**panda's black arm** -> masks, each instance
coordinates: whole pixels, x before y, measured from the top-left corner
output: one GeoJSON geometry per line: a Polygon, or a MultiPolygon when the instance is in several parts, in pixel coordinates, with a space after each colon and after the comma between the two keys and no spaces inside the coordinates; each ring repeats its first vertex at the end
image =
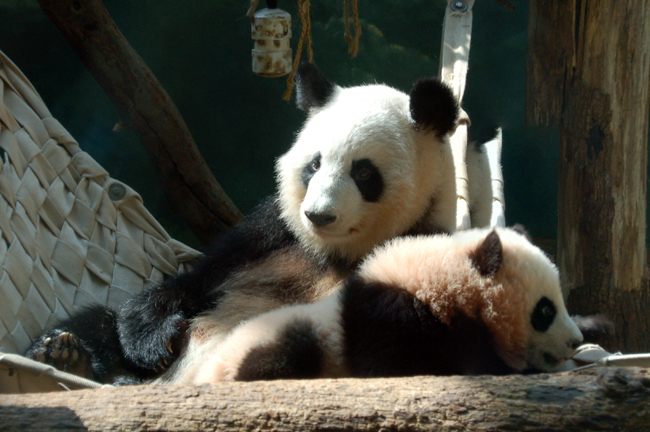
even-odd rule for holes
{"type": "Polygon", "coordinates": [[[184,343],[184,334],[189,320],[214,307],[222,293],[217,288],[232,272],[243,265],[261,259],[273,251],[297,242],[295,238],[289,231],[280,218],[280,209],[275,194],[262,202],[253,213],[230,231],[226,233],[205,251],[205,255],[196,265],[193,270],[167,280],[133,298],[123,305],[118,314],[118,331],[125,357],[137,366],[151,370],[163,368],[178,357],[184,343]]]}

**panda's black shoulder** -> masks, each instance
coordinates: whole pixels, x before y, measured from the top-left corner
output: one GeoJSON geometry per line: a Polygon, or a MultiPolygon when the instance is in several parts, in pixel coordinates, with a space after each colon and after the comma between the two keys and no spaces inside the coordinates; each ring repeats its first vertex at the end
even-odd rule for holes
{"type": "Polygon", "coordinates": [[[439,328],[440,324],[431,314],[426,306],[406,290],[380,282],[368,282],[356,274],[349,277],[340,293],[341,309],[341,323],[345,337],[344,354],[353,376],[360,377],[372,377],[409,376],[428,373],[427,365],[423,360],[435,357],[435,350],[428,339],[429,329],[439,328]]]}
{"type": "MultiPolygon", "coordinates": [[[[195,262],[191,270],[176,277],[168,279],[156,288],[148,292],[159,300],[141,298],[147,303],[159,302],[162,293],[175,298],[182,292],[189,311],[196,315],[209,307],[215,299],[213,288],[218,286],[235,271],[249,264],[265,258],[277,250],[290,247],[298,243],[296,238],[290,231],[281,216],[277,195],[272,195],[261,202],[253,212],[230,230],[218,237],[216,241],[205,249],[203,257],[195,262]]],[[[215,294],[219,295],[219,289],[215,294]]],[[[171,301],[171,298],[163,301],[171,301]]]]}
{"type": "Polygon", "coordinates": [[[251,254],[253,259],[257,258],[264,254],[296,243],[297,239],[291,232],[282,218],[277,193],[263,200],[250,215],[246,216],[241,222],[217,239],[213,244],[206,248],[204,252],[206,256],[215,256],[238,251],[245,255],[251,254]]]}
{"type": "Polygon", "coordinates": [[[430,307],[404,288],[397,285],[367,280],[356,274],[348,279],[341,291],[341,323],[344,335],[344,355],[353,377],[379,377],[426,375],[469,375],[486,374],[503,375],[516,372],[504,362],[496,349],[493,336],[482,320],[461,313],[455,314],[449,323],[443,323],[430,307]]]}

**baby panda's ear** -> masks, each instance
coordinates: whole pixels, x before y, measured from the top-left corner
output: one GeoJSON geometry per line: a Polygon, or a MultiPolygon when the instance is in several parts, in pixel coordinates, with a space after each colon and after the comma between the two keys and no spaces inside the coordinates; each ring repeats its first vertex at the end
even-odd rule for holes
{"type": "Polygon", "coordinates": [[[460,108],[457,100],[449,86],[437,78],[430,78],[421,80],[415,83],[410,93],[410,109],[412,117],[419,129],[433,129],[440,136],[446,135],[455,128],[459,117],[460,108]]]}
{"type": "Polygon", "coordinates": [[[480,272],[483,277],[491,277],[495,275],[501,267],[503,259],[503,253],[502,244],[498,235],[495,230],[492,230],[478,247],[473,252],[469,254],[469,257],[473,267],[480,272]]]}
{"type": "Polygon", "coordinates": [[[324,106],[330,99],[334,92],[336,85],[325,78],[321,71],[312,63],[302,62],[299,66],[296,76],[296,103],[298,108],[308,113],[313,109],[324,106]]]}

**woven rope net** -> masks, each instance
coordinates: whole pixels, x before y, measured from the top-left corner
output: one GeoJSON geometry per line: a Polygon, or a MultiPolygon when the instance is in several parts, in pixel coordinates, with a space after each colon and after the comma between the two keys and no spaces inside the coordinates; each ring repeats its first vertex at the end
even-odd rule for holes
{"type": "Polygon", "coordinates": [[[0,353],[22,353],[45,328],[90,303],[100,303],[115,308],[126,299],[161,280],[163,276],[185,271],[199,253],[186,245],[172,239],[145,208],[139,195],[129,187],[111,177],[101,166],[82,150],[73,138],[51,114],[32,85],[10,60],[0,51],[0,218],[0,353]]]}

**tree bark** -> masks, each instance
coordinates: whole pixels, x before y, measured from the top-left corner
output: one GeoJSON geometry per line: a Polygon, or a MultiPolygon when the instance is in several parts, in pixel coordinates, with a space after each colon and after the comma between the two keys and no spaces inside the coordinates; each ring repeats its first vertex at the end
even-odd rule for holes
{"type": "Polygon", "coordinates": [[[384,430],[431,431],[464,430],[483,431],[492,430],[569,431],[644,431],[650,423],[650,370],[635,368],[606,368],[558,374],[497,377],[417,377],[400,379],[284,381],[245,383],[224,383],[218,386],[189,387],[165,386],[123,387],[43,394],[0,395],[0,430],[22,431],[69,430],[180,430],[184,431],[201,430],[384,430]]]}
{"type": "Polygon", "coordinates": [[[529,124],[548,124],[560,122],[558,250],[557,259],[571,311],[578,314],[604,313],[614,320],[617,334],[606,346],[610,351],[643,352],[650,350],[650,321],[645,240],[646,234],[646,180],[648,123],[650,95],[650,0],[570,0],[559,2],[536,0],[531,2],[529,29],[528,89],[527,110],[529,124]]]}
{"type": "Polygon", "coordinates": [[[139,136],[156,170],[166,198],[176,213],[184,219],[198,239],[204,244],[211,242],[216,236],[239,221],[242,215],[217,182],[197,148],[185,123],[171,99],[141,58],[129,44],[111,18],[100,0],[39,0],[40,5],[117,107],[124,122],[139,136]]]}

